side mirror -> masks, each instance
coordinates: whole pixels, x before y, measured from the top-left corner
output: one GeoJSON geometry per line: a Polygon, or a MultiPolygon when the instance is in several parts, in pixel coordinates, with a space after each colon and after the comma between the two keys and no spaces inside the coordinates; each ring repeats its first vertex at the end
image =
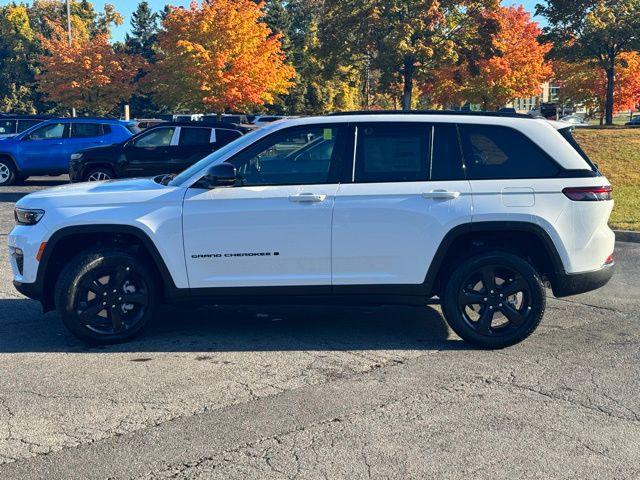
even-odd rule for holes
{"type": "Polygon", "coordinates": [[[211,166],[202,180],[206,188],[211,188],[225,186],[234,186],[237,179],[236,167],[229,163],[225,162],[211,166]]]}

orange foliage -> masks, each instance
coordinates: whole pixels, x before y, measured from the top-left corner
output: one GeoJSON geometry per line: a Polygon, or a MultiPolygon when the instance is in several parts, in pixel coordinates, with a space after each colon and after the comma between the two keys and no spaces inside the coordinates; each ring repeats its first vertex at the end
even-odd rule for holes
{"type": "MultiPolygon", "coordinates": [[[[560,92],[564,100],[569,100],[575,103],[584,104],[590,111],[604,112],[604,107],[606,92],[606,72],[594,62],[585,62],[573,63],[558,61],[553,64],[555,81],[561,88],[560,92]]],[[[640,103],[640,52],[626,52],[620,54],[616,66],[616,71],[614,95],[614,111],[618,112],[631,109],[635,110],[640,103]]]]}
{"type": "Polygon", "coordinates": [[[541,32],[536,22],[531,21],[529,13],[521,7],[501,7],[486,14],[496,18],[500,26],[500,30],[493,40],[493,44],[496,54],[486,59],[481,59],[471,66],[466,60],[454,65],[447,65],[434,72],[434,82],[421,88],[423,92],[434,102],[442,105],[451,104],[462,104],[466,102],[482,104],[485,109],[501,107],[516,98],[533,96],[539,94],[541,84],[551,76],[551,67],[545,60],[545,56],[552,46],[539,43],[537,38],[541,32]]]}
{"type": "Polygon", "coordinates": [[[108,34],[98,35],[90,39],[86,37],[76,37],[69,46],[66,33],[61,27],[52,24],[53,34],[50,38],[40,37],[45,53],[39,57],[42,73],[37,77],[40,92],[45,93],[47,100],[59,103],[68,108],[74,108],[94,113],[103,114],[113,110],[118,103],[129,98],[135,90],[134,80],[140,68],[144,66],[143,58],[115,52],[109,41],[108,34]]]}
{"type": "Polygon", "coordinates": [[[294,68],[285,64],[281,44],[281,34],[274,35],[265,23],[261,21],[263,4],[248,0],[210,0],[199,5],[193,1],[189,9],[174,8],[163,21],[164,30],[159,34],[158,43],[161,54],[145,79],[148,88],[161,102],[176,108],[203,109],[220,113],[227,109],[239,110],[273,101],[275,95],[287,92],[295,75],[294,68]]]}

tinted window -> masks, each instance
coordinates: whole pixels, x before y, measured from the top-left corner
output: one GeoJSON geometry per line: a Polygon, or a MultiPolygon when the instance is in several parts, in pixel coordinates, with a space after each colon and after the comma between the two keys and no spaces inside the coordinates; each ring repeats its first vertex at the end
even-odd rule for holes
{"type": "Polygon", "coordinates": [[[345,127],[321,125],[290,128],[274,133],[241,153],[230,161],[238,170],[244,185],[282,185],[331,183],[337,181],[336,172],[340,167],[342,144],[345,138],[345,127]]]}
{"type": "Polygon", "coordinates": [[[225,145],[238,138],[243,135],[239,131],[226,129],[215,129],[215,142],[218,147],[225,145]]]}
{"type": "Polygon", "coordinates": [[[431,180],[457,180],[464,179],[464,172],[462,166],[462,159],[456,126],[451,124],[434,125],[434,134],[432,152],[431,174],[430,176],[431,180]]]}
{"type": "Polygon", "coordinates": [[[104,132],[101,124],[91,123],[71,123],[71,136],[75,138],[80,138],[95,137],[103,135],[104,132]]]}
{"type": "Polygon", "coordinates": [[[159,128],[151,130],[139,137],[134,142],[134,146],[144,148],[170,146],[175,128],[173,127],[169,127],[165,128],[159,128]]]}
{"type": "Polygon", "coordinates": [[[355,171],[355,182],[387,182],[426,181],[428,177],[430,127],[423,125],[403,124],[381,124],[363,125],[358,126],[358,135],[355,171]]]}
{"type": "Polygon", "coordinates": [[[459,125],[467,175],[468,179],[543,178],[556,176],[559,170],[555,163],[536,145],[524,135],[513,129],[504,127],[477,125],[459,125]]]}
{"type": "Polygon", "coordinates": [[[179,145],[183,146],[204,145],[209,145],[211,142],[211,128],[196,128],[182,127],[180,133],[179,141],[179,145]]]}
{"type": "Polygon", "coordinates": [[[35,130],[28,135],[31,140],[56,139],[60,139],[68,137],[68,126],[63,123],[52,123],[43,126],[35,130]]]}
{"type": "Polygon", "coordinates": [[[102,126],[103,131],[105,135],[112,133],[112,130],[110,125],[104,124],[102,126]]]}
{"type": "Polygon", "coordinates": [[[20,133],[35,125],[42,122],[42,120],[18,120],[17,131],[19,133],[20,133]]]}
{"type": "Polygon", "coordinates": [[[0,120],[0,134],[11,134],[15,133],[15,129],[16,121],[14,120],[0,120]]]}

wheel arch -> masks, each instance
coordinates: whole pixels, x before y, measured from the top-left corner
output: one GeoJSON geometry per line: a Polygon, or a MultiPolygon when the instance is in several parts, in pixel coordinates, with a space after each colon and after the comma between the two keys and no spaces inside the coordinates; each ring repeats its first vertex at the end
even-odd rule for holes
{"type": "Polygon", "coordinates": [[[57,279],[64,266],[69,259],[78,253],[97,244],[112,245],[120,245],[125,248],[134,250],[149,262],[160,280],[159,284],[162,294],[166,296],[177,290],[174,280],[155,244],[147,234],[140,228],[128,225],[101,224],[64,227],[54,233],[48,240],[39,263],[36,281],[36,290],[40,292],[40,299],[45,312],[54,308],[53,295],[57,279]]]}
{"type": "Polygon", "coordinates": [[[467,223],[455,227],[448,232],[443,239],[430,265],[424,282],[426,289],[431,295],[439,293],[441,285],[446,279],[446,275],[452,271],[461,261],[488,248],[505,250],[531,260],[538,272],[549,280],[554,285],[558,276],[565,271],[563,262],[556,246],[552,238],[544,228],[534,223],[522,221],[488,221],[467,223]]]}

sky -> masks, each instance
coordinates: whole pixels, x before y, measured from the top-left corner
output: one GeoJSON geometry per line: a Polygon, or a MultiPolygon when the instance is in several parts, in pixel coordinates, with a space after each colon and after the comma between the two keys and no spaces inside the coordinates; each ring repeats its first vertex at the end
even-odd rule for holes
{"type": "MultiPolygon", "coordinates": [[[[123,25],[116,27],[112,29],[113,41],[122,41],[130,28],[131,13],[137,8],[138,0],[105,0],[91,0],[96,10],[102,10],[104,3],[110,3],[114,5],[117,11],[123,15],[124,19],[123,25]]],[[[147,0],[154,11],[159,11],[168,3],[177,6],[188,6],[191,0],[147,0]]],[[[513,0],[503,0],[502,3],[507,6],[512,5],[517,5],[522,4],[529,11],[533,13],[535,6],[541,0],[523,0],[519,1],[513,0]]],[[[14,0],[0,0],[0,5],[10,3],[14,0]]]]}

